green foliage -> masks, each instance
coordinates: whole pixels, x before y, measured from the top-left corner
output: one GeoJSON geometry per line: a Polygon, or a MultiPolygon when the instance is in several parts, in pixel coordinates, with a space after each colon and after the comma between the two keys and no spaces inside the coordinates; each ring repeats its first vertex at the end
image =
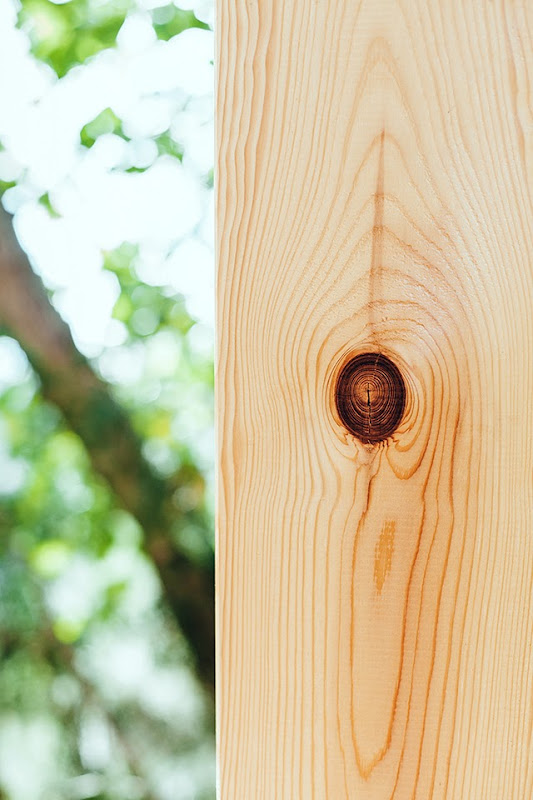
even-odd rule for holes
{"type": "MultiPolygon", "coordinates": [[[[131,775],[143,792],[161,769],[166,770],[178,759],[211,759],[202,704],[192,684],[188,688],[195,710],[184,731],[176,705],[175,718],[161,718],[162,711],[144,707],[143,693],[156,691],[160,674],[171,677],[183,660],[183,641],[163,605],[153,568],[142,550],[143,533],[130,515],[118,508],[111,490],[95,474],[80,440],[71,432],[55,409],[41,399],[34,377],[28,372],[25,379],[0,394],[1,433],[5,449],[0,469],[23,465],[21,483],[0,499],[0,602],[3,612],[0,627],[0,726],[8,724],[14,711],[30,728],[38,718],[54,720],[63,754],[60,766],[65,781],[88,770],[79,749],[88,708],[103,717],[103,730],[112,743],[105,765],[90,774],[98,775],[104,798],[139,796],[118,794],[118,787],[131,775]],[[146,646],[157,655],[143,681],[143,690],[118,701],[107,694],[109,675],[99,676],[106,662],[92,670],[84,653],[99,654],[110,636],[116,643],[130,637],[142,651],[146,646]]],[[[143,349],[144,370],[135,384],[116,386],[117,394],[129,409],[136,428],[146,444],[148,457],[163,474],[172,474],[176,484],[176,525],[169,534],[199,561],[212,549],[212,520],[205,493],[205,478],[190,447],[176,436],[174,425],[180,410],[185,411],[189,401],[179,394],[204,386],[206,409],[211,407],[212,365],[188,353],[187,336],[194,326],[183,307],[174,315],[170,298],[158,299],[157,290],[136,280],[133,266],[126,268],[124,254],[133,251],[127,245],[107,258],[124,280],[121,297],[131,297],[129,336],[124,348],[143,349]],[[183,355],[171,366],[154,363],[149,352],[161,334],[182,345],[176,351],[183,355]],[[131,318],[154,301],[158,332],[150,335],[138,331],[131,318]],[[148,392],[154,399],[143,403],[143,394],[148,392]],[[153,383],[160,387],[157,398],[153,389],[153,383]]],[[[197,796],[208,800],[212,795],[204,765],[197,796]]],[[[74,797],[64,790],[54,797],[74,797]]]]}
{"type": "MultiPolygon", "coordinates": [[[[117,789],[128,776],[135,777],[143,792],[154,774],[176,762],[176,750],[193,765],[198,758],[198,798],[213,797],[203,759],[212,759],[200,698],[187,731],[143,706],[142,693],[117,702],[106,694],[106,683],[84,665],[84,653],[100,648],[110,634],[119,640],[127,634],[139,642],[166,642],[147,677],[144,692],[156,685],[161,671],[172,676],[183,658],[183,644],[172,620],[160,603],[160,592],[153,570],[142,550],[142,533],[137,523],[118,507],[111,491],[94,472],[79,438],[68,429],[57,410],[42,400],[35,378],[28,369],[24,378],[0,393],[0,434],[5,448],[0,470],[22,466],[20,483],[0,499],[0,603],[4,612],[0,632],[1,667],[0,672],[0,725],[7,724],[14,709],[30,728],[40,718],[53,720],[62,754],[60,763],[64,780],[86,771],[80,748],[85,716],[94,705],[104,720],[103,728],[114,742],[105,767],[94,772],[103,788],[100,797],[118,797],[117,789]],[[120,764],[120,781],[112,764],[120,764]]],[[[105,266],[119,278],[120,292],[113,315],[128,332],[124,344],[102,356],[131,353],[142,365],[134,381],[115,380],[116,395],[127,409],[154,468],[174,482],[175,525],[167,534],[198,562],[208,558],[213,548],[212,515],[206,495],[206,476],[194,450],[194,439],[189,442],[183,432],[211,425],[213,374],[212,357],[198,356],[189,339],[196,326],[182,298],[139,280],[136,270],[140,257],[137,248],[127,243],[106,255],[105,266]]],[[[58,797],[71,798],[66,790],[58,797]]]]}
{"type": "Polygon", "coordinates": [[[133,265],[134,261],[128,258],[136,250],[126,243],[119,250],[107,255],[106,268],[115,273],[119,280],[121,291],[113,312],[113,317],[125,325],[131,338],[143,338],[162,330],[171,330],[182,336],[188,333],[194,324],[186,309],[183,296],[166,294],[163,287],[153,286],[140,282],[135,275],[133,265]]]}
{"type": "Polygon", "coordinates": [[[44,193],[39,199],[39,202],[48,212],[51,217],[58,218],[59,216],[55,210],[53,206],[48,193],[44,193]]]}
{"type": "Polygon", "coordinates": [[[95,0],[72,0],[58,5],[48,0],[21,0],[19,19],[21,27],[29,34],[35,56],[50,65],[60,77],[73,66],[82,63],[91,56],[106,48],[112,47],[129,9],[134,5],[130,0],[113,0],[109,2],[99,2],[95,0]]]}
{"type": "Polygon", "coordinates": [[[171,132],[167,131],[154,138],[160,155],[168,154],[176,158],[181,161],[183,157],[183,151],[181,147],[169,133],[171,132]]]}
{"type": "Polygon", "coordinates": [[[154,9],[152,13],[153,25],[159,39],[167,40],[189,28],[196,27],[203,29],[209,29],[206,24],[198,20],[192,11],[179,9],[171,3],[154,9]]]}
{"type": "MultiPolygon", "coordinates": [[[[163,800],[170,796],[182,796],[213,800],[212,718],[189,672],[187,647],[166,604],[153,564],[143,550],[143,533],[138,523],[118,505],[117,498],[94,470],[79,438],[70,430],[58,410],[43,400],[38,380],[19,351],[22,367],[9,383],[0,384],[0,475],[9,476],[0,483],[0,795],[11,800],[71,800],[90,797],[105,800],[163,800]],[[19,759],[17,770],[4,768],[19,759]]],[[[105,255],[104,269],[116,276],[120,291],[113,310],[113,323],[122,335],[93,360],[93,365],[111,385],[118,401],[127,410],[150,465],[171,484],[175,518],[166,536],[199,563],[210,562],[213,550],[213,520],[209,446],[213,400],[213,358],[199,343],[203,329],[190,315],[183,295],[141,279],[142,253],[128,242],[105,255]]],[[[19,25],[30,37],[32,52],[60,75],[113,44],[135,0],[73,0],[60,4],[44,0],[20,0],[19,25]]],[[[150,11],[156,36],[165,41],[189,27],[207,28],[194,14],[169,4],[150,11]]],[[[108,107],[80,130],[80,145],[89,149],[101,135],[111,133],[125,138],[117,113],[108,107]]],[[[182,160],[183,150],[167,131],[153,138],[158,153],[182,160]]],[[[104,424],[96,407],[92,434],[97,438],[113,434],[113,419],[104,424]]],[[[58,217],[47,191],[38,200],[52,217],[58,217]]],[[[0,334],[0,359],[16,345],[0,334]]],[[[16,184],[0,182],[0,192],[16,184]]]]}
{"type": "Polygon", "coordinates": [[[0,196],[7,190],[16,186],[16,182],[12,181],[6,181],[0,180],[0,196]]]}
{"type": "Polygon", "coordinates": [[[106,255],[105,267],[117,276],[121,290],[113,312],[113,317],[124,325],[128,333],[128,345],[135,350],[144,367],[136,383],[127,390],[117,385],[117,394],[123,404],[129,408],[131,417],[137,431],[147,443],[146,452],[155,469],[165,477],[172,477],[179,488],[174,497],[177,520],[173,535],[194,558],[203,558],[213,547],[211,513],[205,499],[205,480],[193,450],[178,433],[180,429],[209,428],[212,423],[212,398],[215,384],[212,357],[200,358],[191,346],[189,335],[197,323],[189,316],[183,296],[169,294],[161,287],[145,284],[136,277],[135,266],[139,256],[136,248],[126,242],[117,250],[106,255]],[[151,398],[149,402],[138,402],[143,395],[151,398]],[[181,417],[186,418],[181,426],[181,417]]]}
{"type": "MultiPolygon", "coordinates": [[[[70,68],[85,61],[102,50],[113,47],[118,33],[129,11],[135,8],[135,0],[71,0],[59,4],[48,0],[21,0],[19,24],[29,35],[34,55],[52,67],[59,77],[65,75],[70,68]]],[[[152,10],[153,27],[159,39],[167,40],[189,28],[209,29],[205,23],[197,19],[192,11],[179,9],[173,4],[166,4],[152,10]]]]}
{"type": "Polygon", "coordinates": [[[111,133],[126,138],[122,130],[122,124],[119,118],[115,114],[111,108],[106,108],[96,118],[89,122],[81,129],[80,136],[80,140],[82,145],[88,148],[92,146],[98,137],[104,134],[111,133]]]}

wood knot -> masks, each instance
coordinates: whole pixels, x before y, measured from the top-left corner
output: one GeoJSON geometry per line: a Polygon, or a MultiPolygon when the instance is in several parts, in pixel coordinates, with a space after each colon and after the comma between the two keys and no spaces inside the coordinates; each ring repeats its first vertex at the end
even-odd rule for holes
{"type": "Polygon", "coordinates": [[[406,390],[404,380],[398,367],[387,357],[380,353],[368,352],[356,356],[347,362],[339,374],[336,386],[335,397],[338,414],[342,422],[349,431],[365,443],[377,443],[386,439],[396,430],[402,418],[406,401],[406,390]]]}

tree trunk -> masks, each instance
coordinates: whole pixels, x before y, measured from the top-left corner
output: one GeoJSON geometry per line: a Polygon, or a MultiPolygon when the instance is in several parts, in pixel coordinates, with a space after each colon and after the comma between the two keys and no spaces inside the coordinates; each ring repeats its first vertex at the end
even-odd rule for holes
{"type": "Polygon", "coordinates": [[[34,273],[14,234],[10,218],[0,208],[0,328],[19,342],[39,377],[43,396],[59,408],[72,430],[79,435],[85,446],[95,469],[111,486],[119,503],[137,519],[144,531],[146,550],[152,558],[161,578],[166,598],[190,646],[199,678],[211,695],[214,687],[214,610],[213,561],[195,563],[175,546],[169,533],[178,513],[170,500],[176,487],[156,476],[142,454],[140,441],[133,430],[127,415],[113,397],[109,385],[99,377],[75,346],[69,328],[51,304],[41,281],[34,273]]]}

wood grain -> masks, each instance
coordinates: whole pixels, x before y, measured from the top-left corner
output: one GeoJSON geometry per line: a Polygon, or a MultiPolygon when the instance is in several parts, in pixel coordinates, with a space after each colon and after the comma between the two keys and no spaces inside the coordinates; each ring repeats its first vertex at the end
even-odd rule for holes
{"type": "Polygon", "coordinates": [[[533,502],[533,201],[533,4],[527,0],[260,0],[218,0],[218,617],[218,743],[220,800],[365,800],[447,798],[459,800],[522,800],[533,797],[533,502]],[[392,358],[406,381],[405,410],[398,429],[385,442],[362,443],[342,426],[335,407],[335,380],[347,359],[370,350],[392,358]]]}

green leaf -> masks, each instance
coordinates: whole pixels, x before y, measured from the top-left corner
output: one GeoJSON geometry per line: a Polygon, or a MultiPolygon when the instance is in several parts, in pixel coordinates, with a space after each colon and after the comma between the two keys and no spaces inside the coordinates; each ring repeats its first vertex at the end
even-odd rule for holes
{"type": "Polygon", "coordinates": [[[92,147],[96,140],[102,135],[112,133],[121,137],[127,139],[122,130],[122,125],[121,121],[116,115],[111,108],[106,108],[92,120],[85,125],[81,130],[80,135],[80,140],[82,145],[88,148],[92,147]]]}
{"type": "Polygon", "coordinates": [[[153,26],[159,39],[167,40],[187,29],[191,28],[210,29],[207,24],[197,19],[192,10],[185,10],[178,8],[172,4],[170,4],[154,9],[152,13],[153,26]]]}
{"type": "Polygon", "coordinates": [[[183,149],[179,143],[171,136],[169,131],[166,131],[155,138],[154,141],[155,141],[160,155],[170,155],[176,158],[181,162],[183,158],[183,149]]]}
{"type": "Polygon", "coordinates": [[[55,218],[59,218],[61,216],[56,211],[52,204],[48,193],[45,193],[40,197],[38,202],[46,209],[51,217],[55,218]]]}
{"type": "Polygon", "coordinates": [[[109,2],[97,2],[93,0],[72,0],[66,3],[56,4],[48,0],[22,0],[18,18],[19,25],[29,36],[33,54],[53,68],[60,78],[73,66],[83,63],[90,57],[104,49],[114,46],[117,34],[121,27],[130,8],[134,6],[132,0],[113,0],[109,2]]]}
{"type": "Polygon", "coordinates": [[[41,576],[45,578],[52,578],[62,573],[69,561],[72,553],[71,546],[65,541],[58,539],[52,539],[39,544],[32,551],[30,557],[31,563],[35,571],[41,576]]]}

